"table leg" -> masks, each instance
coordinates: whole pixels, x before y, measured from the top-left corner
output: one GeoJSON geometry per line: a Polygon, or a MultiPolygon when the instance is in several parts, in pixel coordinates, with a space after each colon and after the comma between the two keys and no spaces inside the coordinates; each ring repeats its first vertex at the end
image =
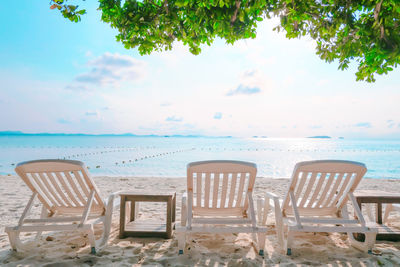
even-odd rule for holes
{"type": "Polygon", "coordinates": [[[175,215],[176,217],[176,194],[175,192],[173,196],[172,211],[172,222],[175,222],[176,218],[175,215]]]}
{"type": "Polygon", "coordinates": [[[172,203],[172,198],[168,198],[167,205],[167,219],[166,224],[167,238],[171,238],[172,236],[172,203]]]}
{"type": "Polygon", "coordinates": [[[378,224],[382,224],[382,203],[377,203],[376,217],[376,221],[378,224]]]}
{"type": "Polygon", "coordinates": [[[131,207],[130,214],[130,218],[129,220],[130,222],[135,220],[136,218],[136,201],[131,201],[131,207]]]}
{"type": "Polygon", "coordinates": [[[126,198],[122,196],[121,195],[120,208],[120,225],[119,238],[124,238],[125,226],[125,216],[126,202],[126,198]]]}

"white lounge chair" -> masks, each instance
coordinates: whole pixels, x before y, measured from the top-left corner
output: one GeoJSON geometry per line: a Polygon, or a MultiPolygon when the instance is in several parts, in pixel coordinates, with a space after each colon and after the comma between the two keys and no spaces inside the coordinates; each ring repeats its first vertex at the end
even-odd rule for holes
{"type": "Polygon", "coordinates": [[[186,241],[186,234],[195,233],[253,233],[253,239],[258,246],[259,254],[263,255],[265,242],[266,228],[257,226],[252,194],[257,170],[256,165],[248,162],[215,160],[217,161],[212,161],[194,162],[187,165],[187,195],[185,194],[182,199],[181,220],[181,225],[176,227],[176,231],[178,239],[179,254],[183,254],[186,241]]]}
{"type": "Polygon", "coordinates": [[[377,232],[376,229],[367,227],[365,220],[358,206],[353,193],[363,176],[367,170],[364,164],[356,162],[335,160],[321,160],[319,161],[309,161],[297,163],[294,169],[288,192],[285,197],[283,203],[280,202],[278,197],[272,193],[266,193],[265,199],[260,199],[258,202],[260,212],[258,215],[263,224],[265,224],[270,207],[274,207],[275,213],[276,229],[278,242],[290,256],[295,233],[302,232],[346,232],[351,244],[358,249],[370,252],[374,246],[377,232]],[[350,219],[347,209],[347,205],[349,198],[353,206],[356,216],[354,219],[350,219]],[[364,233],[366,237],[363,243],[355,240],[352,233],[364,233]]]}
{"type": "Polygon", "coordinates": [[[400,212],[400,204],[386,204],[386,206],[383,218],[383,222],[385,225],[388,221],[390,213],[394,211],[400,212]]]}
{"type": "Polygon", "coordinates": [[[114,207],[114,198],[117,193],[111,194],[108,198],[107,205],[100,197],[99,192],[84,164],[80,161],[64,160],[38,160],[25,162],[18,164],[15,170],[17,174],[21,177],[33,193],[28,202],[19,221],[17,226],[4,228],[8,235],[12,249],[17,250],[25,250],[19,236],[21,232],[37,232],[36,241],[43,231],[78,231],[87,233],[92,253],[106,245],[110,233],[112,214],[114,207]],[[34,219],[27,218],[36,198],[38,198],[42,205],[42,209],[40,218],[34,219]],[[103,225],[103,232],[100,239],[95,240],[93,226],[100,223],[103,225]]]}

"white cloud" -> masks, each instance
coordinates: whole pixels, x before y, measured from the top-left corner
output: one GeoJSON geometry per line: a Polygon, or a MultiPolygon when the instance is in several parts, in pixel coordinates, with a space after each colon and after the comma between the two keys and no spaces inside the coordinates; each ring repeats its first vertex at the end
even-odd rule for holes
{"type": "Polygon", "coordinates": [[[91,68],[89,71],[77,75],[73,83],[66,86],[66,89],[73,90],[86,90],[95,86],[99,86],[103,87],[108,86],[118,87],[125,82],[133,82],[141,80],[146,76],[146,65],[144,61],[136,59],[133,57],[116,53],[114,54],[107,52],[102,55],[102,56],[88,61],[87,65],[91,68]]]}

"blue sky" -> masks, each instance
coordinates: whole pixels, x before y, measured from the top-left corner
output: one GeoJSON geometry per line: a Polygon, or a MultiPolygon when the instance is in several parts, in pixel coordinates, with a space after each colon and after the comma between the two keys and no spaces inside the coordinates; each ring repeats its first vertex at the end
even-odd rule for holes
{"type": "Polygon", "coordinates": [[[377,81],[372,84],[355,81],[355,64],[346,71],[337,71],[337,63],[327,64],[315,55],[314,42],[306,38],[299,40],[287,40],[283,33],[272,32],[272,28],[277,24],[277,19],[260,22],[256,39],[237,42],[233,47],[217,39],[211,47],[204,46],[200,56],[192,56],[187,48],[176,42],[173,50],[141,57],[136,49],[128,50],[114,40],[117,32],[101,21],[96,1],[86,1],[81,3],[87,10],[80,23],[72,23],[65,19],[57,12],[49,9],[48,1],[8,1],[0,7],[0,130],[18,130],[26,132],[107,133],[165,134],[193,134],[247,136],[260,135],[272,137],[299,137],[318,135],[342,136],[352,138],[400,138],[400,69],[383,76],[377,76],[377,81]]]}

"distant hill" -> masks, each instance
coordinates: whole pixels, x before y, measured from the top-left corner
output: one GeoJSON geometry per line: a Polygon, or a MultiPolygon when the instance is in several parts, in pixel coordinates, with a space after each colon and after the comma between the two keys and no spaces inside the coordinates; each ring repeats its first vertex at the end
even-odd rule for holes
{"type": "Polygon", "coordinates": [[[310,137],[306,137],[309,138],[324,139],[331,139],[331,137],[329,136],[312,136],[310,137]]]}
{"type": "Polygon", "coordinates": [[[138,135],[130,133],[118,134],[94,134],[72,133],[26,133],[19,131],[0,131],[0,136],[112,136],[125,137],[123,136],[132,137],[162,137],[189,138],[197,138],[201,137],[214,138],[232,138],[232,136],[214,136],[192,135],[156,135],[152,134],[148,135],[138,135]]]}

